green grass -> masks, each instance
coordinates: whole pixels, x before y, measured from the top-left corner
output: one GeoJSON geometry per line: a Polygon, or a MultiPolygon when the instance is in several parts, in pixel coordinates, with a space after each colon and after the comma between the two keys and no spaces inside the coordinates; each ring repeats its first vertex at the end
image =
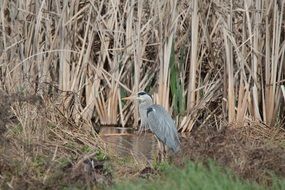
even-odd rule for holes
{"type": "MultiPolygon", "coordinates": [[[[176,167],[172,166],[163,167],[163,169],[161,177],[155,177],[151,180],[139,179],[139,180],[119,182],[112,189],[118,190],[122,190],[126,189],[130,190],[133,189],[137,190],[142,189],[147,189],[151,190],[158,189],[168,190],[176,189],[180,189],[209,190],[207,189],[216,190],[220,190],[229,189],[238,190],[265,189],[269,189],[259,185],[255,183],[251,183],[240,179],[235,176],[230,172],[219,167],[211,162],[209,162],[208,168],[201,164],[195,164],[189,161],[184,169],[180,169],[176,167]]],[[[273,180],[273,184],[272,189],[284,189],[285,182],[277,179],[273,180]]]]}

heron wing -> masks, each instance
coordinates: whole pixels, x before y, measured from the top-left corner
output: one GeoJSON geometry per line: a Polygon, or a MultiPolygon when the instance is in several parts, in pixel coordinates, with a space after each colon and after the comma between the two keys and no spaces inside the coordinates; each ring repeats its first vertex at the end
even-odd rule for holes
{"type": "Polygon", "coordinates": [[[147,109],[147,113],[148,125],[151,131],[155,134],[157,138],[165,144],[175,152],[179,151],[179,144],[180,144],[178,136],[177,129],[173,120],[167,111],[162,107],[158,105],[152,105],[147,109]]]}

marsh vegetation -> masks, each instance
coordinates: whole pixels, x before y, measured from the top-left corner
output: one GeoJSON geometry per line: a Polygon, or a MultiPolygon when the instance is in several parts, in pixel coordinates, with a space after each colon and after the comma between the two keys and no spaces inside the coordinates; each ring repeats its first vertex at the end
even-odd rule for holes
{"type": "MultiPolygon", "coordinates": [[[[102,0],[59,1],[43,0],[0,0],[0,177],[0,189],[37,188],[41,187],[61,189],[67,187],[90,188],[95,187],[108,188],[116,183],[147,175],[147,181],[155,180],[151,188],[158,187],[162,182],[172,187],[186,188],[210,176],[219,176],[216,182],[209,180],[209,184],[230,180],[240,188],[265,188],[270,186],[275,189],[284,189],[285,165],[285,134],[284,130],[285,122],[285,28],[284,0],[231,0],[155,0],[102,0]],[[146,159],[139,159],[131,154],[127,157],[120,156],[97,134],[101,127],[116,126],[136,129],[139,124],[138,103],[122,100],[123,97],[136,93],[141,90],[145,90],[153,95],[155,102],[162,105],[172,114],[181,135],[183,151],[169,168],[176,171],[179,184],[170,180],[159,164],[154,162],[150,164],[146,159]],[[216,164],[228,167],[234,174],[225,175],[211,170],[212,166],[207,166],[208,159],[215,160],[214,170],[219,170],[216,164]],[[198,174],[202,170],[201,177],[188,181],[185,176],[193,176],[192,170],[198,174]],[[198,166],[186,160],[192,160],[198,166]]],[[[139,147],[134,154],[141,154],[139,147]]],[[[125,186],[113,186],[119,189],[125,186]]],[[[230,185],[224,184],[225,189],[230,185]]]]}

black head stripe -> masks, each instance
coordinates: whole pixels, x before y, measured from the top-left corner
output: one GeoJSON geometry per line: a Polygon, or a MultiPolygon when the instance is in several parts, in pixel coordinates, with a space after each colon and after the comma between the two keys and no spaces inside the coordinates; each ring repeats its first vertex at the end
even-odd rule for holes
{"type": "Polygon", "coordinates": [[[139,96],[141,96],[147,94],[146,92],[142,91],[143,92],[139,92],[138,95],[139,96]]]}
{"type": "Polygon", "coordinates": [[[154,109],[150,107],[148,108],[147,109],[147,116],[148,116],[150,112],[154,111],[154,109]]]}

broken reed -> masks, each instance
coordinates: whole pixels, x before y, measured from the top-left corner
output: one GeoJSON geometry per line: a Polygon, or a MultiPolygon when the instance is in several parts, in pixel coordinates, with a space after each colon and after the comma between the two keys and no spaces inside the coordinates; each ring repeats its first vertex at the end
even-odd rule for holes
{"type": "Polygon", "coordinates": [[[1,29],[0,36],[1,88],[11,93],[20,91],[26,93],[35,92],[43,96],[52,95],[59,98],[59,107],[66,117],[79,121],[83,119],[89,124],[91,120],[105,124],[113,124],[120,123],[124,125],[132,120],[136,125],[138,121],[137,104],[122,101],[121,98],[132,93],[145,89],[154,95],[154,100],[173,113],[179,121],[179,128],[183,131],[190,131],[194,125],[221,125],[225,122],[240,123],[255,121],[271,126],[284,124],[284,89],[284,78],[285,73],[284,56],[284,1],[251,0],[237,1],[216,0],[210,1],[205,0],[179,1],[175,0],[141,1],[136,0],[128,1],[111,0],[99,1],[81,1],[1,0],[1,29]]]}

